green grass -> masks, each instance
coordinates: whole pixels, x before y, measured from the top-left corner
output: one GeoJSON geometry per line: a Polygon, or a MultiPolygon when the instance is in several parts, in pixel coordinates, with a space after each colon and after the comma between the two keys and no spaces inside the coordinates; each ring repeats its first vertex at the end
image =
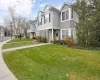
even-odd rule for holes
{"type": "Polygon", "coordinates": [[[13,39],[12,41],[10,41],[7,43],[3,45],[2,49],[12,48],[24,46],[30,45],[39,44],[41,42],[34,41],[36,40],[26,38],[22,38],[21,40],[18,38],[13,39]]]}
{"type": "Polygon", "coordinates": [[[54,45],[47,45],[43,46],[37,47],[25,49],[9,52],[7,52],[3,54],[4,60],[10,69],[15,75],[18,79],[19,80],[100,80],[100,51],[90,50],[73,49],[62,46],[54,45]]]}
{"type": "Polygon", "coordinates": [[[20,41],[20,38],[14,38],[14,39],[8,42],[8,43],[17,42],[28,41],[32,41],[33,39],[26,38],[22,38],[20,41]]]}

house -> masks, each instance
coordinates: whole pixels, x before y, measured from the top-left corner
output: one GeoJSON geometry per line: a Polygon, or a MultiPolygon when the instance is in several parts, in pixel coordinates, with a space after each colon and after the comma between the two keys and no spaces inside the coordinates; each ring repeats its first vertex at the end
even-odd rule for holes
{"type": "Polygon", "coordinates": [[[75,22],[79,21],[78,20],[78,17],[73,8],[74,8],[74,3],[73,5],[69,5],[65,3],[66,4],[63,4],[60,10],[56,8],[49,5],[46,5],[44,9],[44,11],[40,11],[37,16],[37,25],[38,23],[37,28],[37,30],[39,34],[39,36],[46,37],[49,43],[51,40],[57,39],[56,40],[68,38],[66,37],[70,36],[74,38],[74,39],[76,38],[75,27],[75,22]]]}
{"type": "Polygon", "coordinates": [[[37,29],[36,28],[37,24],[37,20],[32,21],[31,19],[29,22],[29,29],[27,30],[27,34],[28,33],[30,38],[32,38],[36,36],[37,29]]]}
{"type": "Polygon", "coordinates": [[[5,35],[4,31],[4,27],[0,25],[0,38],[4,36],[5,35]]]}
{"type": "Polygon", "coordinates": [[[46,37],[48,41],[48,42],[52,42],[50,41],[55,39],[57,40],[61,39],[61,40],[65,39],[70,36],[74,38],[75,40],[76,38],[76,33],[75,26],[75,22],[78,22],[78,16],[74,10],[74,8],[75,4],[69,5],[65,3],[64,3],[61,8],[62,9],[58,9],[50,5],[46,5],[43,11],[40,11],[38,12],[36,20],[31,23],[30,24],[30,29],[27,31],[31,34],[29,35],[34,35],[32,34],[36,33],[36,36],[46,37]]]}

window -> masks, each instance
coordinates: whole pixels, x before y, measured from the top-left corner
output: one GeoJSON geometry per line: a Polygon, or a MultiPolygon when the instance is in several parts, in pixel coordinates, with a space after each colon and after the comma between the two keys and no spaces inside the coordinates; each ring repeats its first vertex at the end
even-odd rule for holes
{"type": "Polygon", "coordinates": [[[72,28],[71,31],[71,37],[73,37],[74,30],[72,28]]]}
{"type": "Polygon", "coordinates": [[[51,16],[49,12],[49,23],[51,20],[51,16]]]}
{"type": "Polygon", "coordinates": [[[62,39],[66,39],[69,35],[68,36],[69,30],[62,30],[62,39]]]}
{"type": "Polygon", "coordinates": [[[45,23],[49,22],[49,14],[46,14],[45,17],[45,23]]]}
{"type": "Polygon", "coordinates": [[[73,19],[73,7],[71,10],[71,19],[73,19]]]}
{"type": "Polygon", "coordinates": [[[75,29],[71,29],[71,37],[75,37],[75,36],[76,32],[75,34],[75,29]]]}
{"type": "Polygon", "coordinates": [[[65,12],[62,12],[62,21],[66,20],[65,19],[65,12]]]}
{"type": "Polygon", "coordinates": [[[44,25],[45,23],[45,15],[44,17],[44,25]]]}
{"type": "Polygon", "coordinates": [[[46,30],[45,32],[45,38],[46,36],[46,30]]]}
{"type": "Polygon", "coordinates": [[[66,14],[66,20],[70,19],[69,18],[69,11],[67,9],[66,14]]]}
{"type": "Polygon", "coordinates": [[[65,10],[67,11],[63,11],[61,17],[62,15],[62,21],[68,20],[69,18],[69,10],[65,10]]]}
{"type": "Polygon", "coordinates": [[[39,20],[38,23],[39,21],[38,25],[42,25],[42,18],[39,18],[39,20]]]}
{"type": "Polygon", "coordinates": [[[50,16],[51,17],[50,13],[48,14],[46,14],[44,20],[45,23],[52,21],[51,20],[50,16]]]}

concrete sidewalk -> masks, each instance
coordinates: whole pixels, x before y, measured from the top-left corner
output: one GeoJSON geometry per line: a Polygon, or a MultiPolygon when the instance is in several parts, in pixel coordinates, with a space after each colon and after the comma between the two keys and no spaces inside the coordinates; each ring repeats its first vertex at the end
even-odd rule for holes
{"type": "Polygon", "coordinates": [[[40,43],[42,44],[37,44],[25,46],[13,48],[5,49],[2,50],[2,52],[5,52],[17,50],[21,49],[34,47],[38,46],[47,45],[52,44],[50,43],[40,43]]]}
{"type": "MultiPolygon", "coordinates": [[[[2,54],[1,47],[2,49],[3,43],[4,45],[7,41],[3,41],[5,42],[1,42],[0,45],[0,80],[17,80],[17,79],[12,73],[6,65],[3,59],[2,54]]],[[[7,40],[9,41],[11,40],[7,40]]]]}

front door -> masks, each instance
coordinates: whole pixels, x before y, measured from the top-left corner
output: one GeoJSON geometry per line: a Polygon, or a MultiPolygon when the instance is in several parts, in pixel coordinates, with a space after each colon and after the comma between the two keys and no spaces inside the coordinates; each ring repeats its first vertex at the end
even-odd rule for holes
{"type": "Polygon", "coordinates": [[[56,30],[55,33],[55,39],[58,40],[60,39],[60,30],[56,30]]]}

